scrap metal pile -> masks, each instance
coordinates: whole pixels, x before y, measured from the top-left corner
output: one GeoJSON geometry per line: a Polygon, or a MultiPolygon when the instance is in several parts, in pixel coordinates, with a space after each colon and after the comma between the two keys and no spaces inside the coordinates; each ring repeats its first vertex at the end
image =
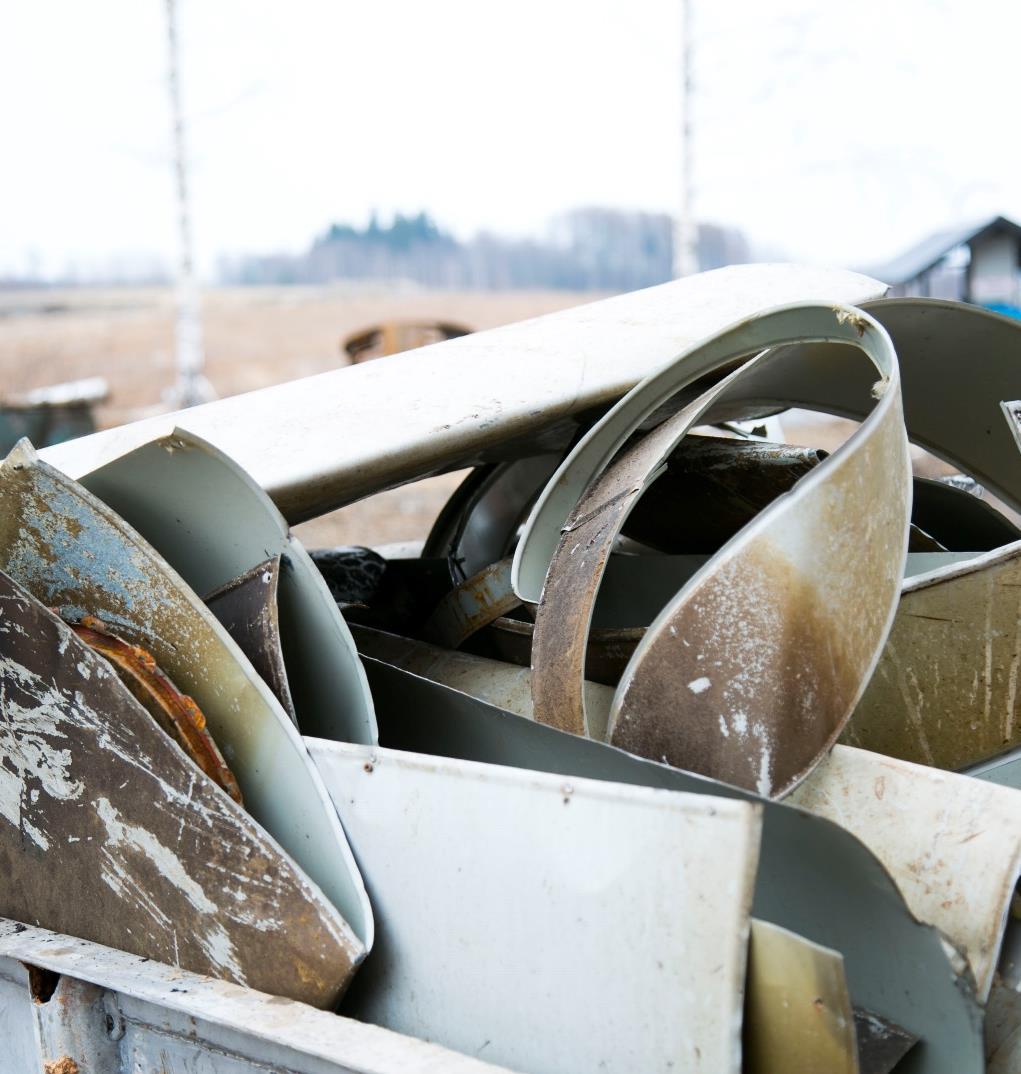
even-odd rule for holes
{"type": "Polygon", "coordinates": [[[0,1034],[10,1041],[10,1071],[166,1071],[229,1070],[616,1072],[1001,1072],[1021,1070],[1021,701],[1021,457],[1018,428],[1021,324],[968,306],[925,300],[882,300],[882,285],[853,274],[763,265],[726,270],[61,445],[39,455],[23,440],[0,468],[0,916],[0,1034]],[[302,547],[288,525],[403,481],[472,464],[417,555],[302,547]],[[833,453],[731,434],[794,406],[861,422],[833,453]],[[952,483],[912,477],[909,443],[925,448],[986,489],[1006,512],[952,483]]]}

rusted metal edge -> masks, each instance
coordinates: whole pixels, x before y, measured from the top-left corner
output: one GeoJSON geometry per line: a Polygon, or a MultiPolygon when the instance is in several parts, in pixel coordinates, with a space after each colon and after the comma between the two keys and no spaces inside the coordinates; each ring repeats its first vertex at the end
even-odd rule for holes
{"type": "Polygon", "coordinates": [[[372,947],[372,916],[362,880],[332,805],[296,729],[244,655],[190,587],[144,539],[113,510],[76,483],[39,459],[25,440],[0,465],[0,566],[38,600],[72,618],[93,614],[131,643],[143,645],[180,690],[194,698],[240,784],[249,813],[282,845],[334,903],[367,948],[372,947]]]}
{"type": "Polygon", "coordinates": [[[258,823],[218,788],[153,720],[107,662],[9,576],[0,571],[0,835],[1,915],[123,948],[134,953],[326,1007],[335,1005],[366,950],[339,912],[258,823]]]}

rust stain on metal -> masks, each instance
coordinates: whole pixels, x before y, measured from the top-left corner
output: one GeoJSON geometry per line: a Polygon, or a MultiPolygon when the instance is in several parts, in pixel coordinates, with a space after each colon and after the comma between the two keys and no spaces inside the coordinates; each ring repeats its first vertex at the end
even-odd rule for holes
{"type": "Polygon", "coordinates": [[[511,587],[511,559],[504,559],[489,566],[449,591],[437,606],[423,628],[422,635],[425,640],[450,648],[457,648],[476,632],[522,604],[511,587]]]}
{"type": "Polygon", "coordinates": [[[265,832],[181,753],[128,690],[108,662],[83,643],[74,632],[12,580],[0,572],[0,876],[0,915],[326,1008],[338,1000],[365,951],[342,917],[265,832]],[[74,877],[74,897],[55,878],[74,877]]]}
{"type": "Polygon", "coordinates": [[[244,803],[236,780],[206,726],[205,718],[193,699],[181,693],[159,667],[150,653],[140,646],[131,645],[107,630],[104,624],[94,616],[85,616],[81,622],[67,624],[83,642],[110,662],[136,698],[167,734],[174,738],[189,757],[222,789],[238,804],[244,803]]]}
{"type": "Polygon", "coordinates": [[[78,1064],[74,1059],[69,1056],[65,1055],[56,1060],[44,1062],[44,1074],[80,1074],[80,1069],[78,1064]]]}
{"type": "Polygon", "coordinates": [[[255,566],[205,597],[205,603],[225,628],[247,657],[256,671],[272,690],[284,709],[297,725],[297,718],[288,682],[281,641],[277,595],[282,557],[277,555],[255,566]]]}

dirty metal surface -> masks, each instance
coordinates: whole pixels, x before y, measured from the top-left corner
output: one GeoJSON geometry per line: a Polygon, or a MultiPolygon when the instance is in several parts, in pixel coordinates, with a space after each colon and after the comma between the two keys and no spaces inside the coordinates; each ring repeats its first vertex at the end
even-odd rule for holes
{"type": "Polygon", "coordinates": [[[771,923],[752,919],[749,941],[747,990],[744,1019],[744,1074],[777,1074],[784,1071],[825,1072],[829,1074],[859,1074],[854,1018],[841,955],[771,923]]]}
{"type": "Polygon", "coordinates": [[[243,799],[237,782],[206,726],[205,718],[192,698],[180,693],[146,650],[129,644],[107,631],[102,623],[94,617],[88,615],[79,623],[68,624],[81,641],[109,662],[133,695],[164,730],[215,784],[237,803],[243,806],[243,799]]]}
{"type": "Polygon", "coordinates": [[[518,531],[535,499],[560,462],[561,454],[555,453],[523,458],[473,470],[451,496],[437,518],[423,547],[422,556],[446,558],[450,565],[452,581],[456,584],[474,575],[512,552],[518,531]]]}
{"type": "Polygon", "coordinates": [[[1018,687],[1021,668],[1021,543],[1017,543],[906,580],[894,622],[879,664],[841,740],[889,756],[941,768],[960,769],[991,758],[1021,744],[1021,718],[1018,687]]]}
{"type": "Polygon", "coordinates": [[[0,757],[0,871],[5,878],[0,893],[1,915],[131,951],[136,954],[321,1006],[332,1006],[342,993],[366,949],[319,890],[244,811],[219,790],[174,744],[129,692],[108,663],[84,644],[68,627],[10,579],[0,573],[0,757]]]}
{"type": "Polygon", "coordinates": [[[579,683],[595,597],[612,544],[633,504],[688,430],[714,409],[743,399],[745,375],[782,383],[786,371],[775,350],[759,354],[657,428],[600,474],[600,467],[640,422],[691,379],[690,368],[720,367],[789,338],[839,339],[863,349],[880,379],[877,405],[853,440],[803,477],[794,490],[770,505],[702,569],[662,611],[630,659],[615,700],[608,734],[622,748],[776,796],[790,789],[832,743],[868,679],[892,616],[906,551],[910,474],[900,411],[896,361],[884,331],[858,313],[804,305],[772,312],[720,335],[642,384],[595,426],[563,464],[533,512],[515,558],[522,578],[557,526],[557,540],[536,619],[532,674],[536,718],[576,733],[586,733],[579,683]],[[588,474],[598,474],[562,526],[559,507],[588,474]]]}
{"type": "Polygon", "coordinates": [[[763,836],[753,911],[755,916],[782,926],[816,943],[841,951],[854,1003],[902,1026],[926,1042],[905,1058],[900,1074],[977,1074],[984,1070],[981,1011],[967,980],[954,974],[939,931],[914,919],[892,878],[875,855],[850,833],[825,818],[701,777],[633,756],[611,746],[537,724],[400,669],[365,658],[375,697],[383,744],[390,747],[580,777],[757,801],[763,803],[763,836]]]}
{"type": "Polygon", "coordinates": [[[854,1020],[861,1074],[891,1074],[897,1070],[902,1059],[917,1043],[916,1036],[900,1027],[861,1008],[854,1008],[854,1020]]]}
{"type": "Polygon", "coordinates": [[[454,586],[442,599],[424,625],[423,637],[432,643],[452,649],[460,647],[471,635],[519,606],[521,602],[511,587],[511,560],[508,558],[492,563],[477,574],[454,586]]]}
{"type": "Polygon", "coordinates": [[[963,776],[839,745],[789,797],[789,802],[844,827],[872,850],[894,878],[912,912],[921,920],[934,926],[966,956],[980,1002],[987,999],[999,958],[1007,914],[1021,869],[1021,792],[963,776]]]}
{"type": "Polygon", "coordinates": [[[517,324],[441,343],[419,351],[346,368],[107,431],[47,450],[46,458],[70,476],[78,478],[147,441],[169,434],[175,426],[192,431],[228,454],[264,488],[290,522],[299,522],[384,488],[495,456],[514,440],[514,454],[524,455],[563,448],[574,434],[576,415],[617,399],[633,385],[692,344],[745,317],[786,302],[815,300],[855,305],[885,293],[885,285],[852,272],[787,265],[748,265],[722,269],[517,324]],[[542,446],[555,430],[559,443],[542,446]]]}
{"type": "Polygon", "coordinates": [[[354,643],[321,575],[265,493],[234,461],[197,437],[177,429],[170,435],[143,445],[82,478],[82,484],[131,524],[199,594],[212,592],[273,555],[282,556],[278,593],[280,633],[291,696],[301,731],[356,742],[375,742],[376,732],[372,706],[354,643]]]}
{"type": "MultiPolygon", "coordinates": [[[[468,653],[456,651],[353,624],[351,628],[361,654],[398,666],[415,674],[478,698],[507,711],[532,719],[531,668],[468,653]]],[[[613,690],[598,682],[585,681],[586,703],[595,738],[604,737],[613,690]]]]}
{"type": "Polygon", "coordinates": [[[749,910],[758,856],[760,810],[744,803],[309,739],[310,747],[365,871],[380,924],[378,947],[344,1006],[347,1014],[535,1074],[569,1074],[686,1071],[718,1074],[740,1071],[740,1028],[749,910]]]}
{"type": "Polygon", "coordinates": [[[269,690],[222,627],[177,573],[120,517],[84,489],[44,463],[23,442],[0,466],[0,567],[47,607],[57,607],[68,619],[94,614],[126,641],[144,646],[180,690],[193,698],[205,716],[210,731],[239,782],[248,812],[289,852],[340,911],[367,948],[371,947],[372,919],[362,882],[338,820],[298,733],[269,690]]]}
{"type": "MultiPolygon", "coordinates": [[[[910,464],[902,417],[896,357],[882,328],[856,313],[819,310],[816,322],[801,310],[802,334],[824,336],[826,315],[834,322],[833,337],[857,342],[881,378],[875,387],[876,405],[855,434],[733,538],[663,609],[637,648],[616,692],[608,739],[630,751],[708,774],[769,796],[782,796],[802,780],[838,737],[870,679],[896,611],[907,547],[910,495],[910,464]]],[[[749,378],[782,385],[789,375],[781,351],[772,350],[747,364],[749,378]]],[[[742,370],[717,400],[729,402],[742,396],[742,370]]]]}
{"type": "Polygon", "coordinates": [[[204,602],[237,644],[293,721],[298,724],[289,688],[280,635],[277,595],[282,556],[277,555],[255,566],[206,596],[204,602]]]}
{"type": "MultiPolygon", "coordinates": [[[[999,404],[1017,395],[1017,357],[1021,347],[1021,322],[968,304],[929,299],[900,298],[866,302],[862,308],[886,328],[893,340],[901,371],[905,422],[910,440],[971,476],[1015,510],[1021,510],[1021,458],[1012,428],[999,404]]],[[[844,349],[821,343],[794,346],[800,392],[789,404],[829,412],[859,420],[871,410],[870,380],[844,349]]],[[[768,406],[775,397],[765,385],[756,405],[768,406]]]]}
{"type": "Polygon", "coordinates": [[[0,919],[0,1036],[4,1074],[40,1074],[46,1062],[62,1057],[99,1060],[91,1066],[81,1062],[79,1074],[136,1074],[153,1071],[170,1074],[266,1074],[267,1070],[304,1074],[498,1074],[508,1072],[489,1063],[303,1004],[188,972],[77,938],[0,919]],[[47,972],[57,987],[47,1003],[33,1001],[26,964],[47,972]]]}

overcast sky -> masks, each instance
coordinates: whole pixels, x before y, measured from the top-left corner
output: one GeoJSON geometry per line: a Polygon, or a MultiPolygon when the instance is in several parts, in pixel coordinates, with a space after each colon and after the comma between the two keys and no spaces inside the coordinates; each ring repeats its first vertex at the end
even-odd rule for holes
{"type": "MultiPolygon", "coordinates": [[[[484,228],[510,234],[541,234],[551,216],[570,207],[597,205],[672,211],[678,200],[679,0],[285,0],[180,0],[180,21],[200,264],[208,274],[220,253],[298,250],[333,219],[363,223],[371,212],[427,210],[462,237],[484,228]]],[[[760,249],[820,263],[874,265],[934,229],[988,212],[1021,216],[1021,152],[1017,44],[1021,37],[1021,5],[1011,0],[857,0],[853,2],[694,0],[694,208],[699,219],[740,226],[760,249]]],[[[0,20],[0,271],[106,264],[113,256],[173,256],[174,243],[163,0],[34,0],[7,4],[0,20]]]]}

